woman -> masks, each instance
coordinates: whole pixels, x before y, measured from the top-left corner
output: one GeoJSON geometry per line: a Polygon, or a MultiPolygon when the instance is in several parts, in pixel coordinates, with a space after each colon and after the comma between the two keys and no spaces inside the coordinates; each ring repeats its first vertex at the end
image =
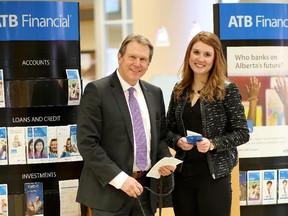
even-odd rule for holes
{"type": "Polygon", "coordinates": [[[1,199],[1,212],[3,213],[7,213],[8,209],[7,211],[7,204],[6,199],[1,199]]]}
{"type": "Polygon", "coordinates": [[[61,156],[60,156],[61,158],[66,157],[70,157],[73,152],[73,148],[71,143],[71,139],[69,138],[67,138],[66,143],[66,144],[63,149],[61,156]]]}
{"type": "Polygon", "coordinates": [[[56,158],[58,157],[57,148],[57,140],[58,139],[54,138],[52,140],[51,138],[49,149],[49,158],[56,158]]]}
{"type": "Polygon", "coordinates": [[[167,128],[168,130],[167,141],[170,147],[176,150],[176,157],[184,161],[179,167],[178,165],[175,175],[175,188],[172,195],[174,210],[176,216],[195,216],[199,215],[204,216],[230,216],[232,194],[231,187],[231,178],[230,174],[232,169],[237,163],[237,146],[247,142],[249,139],[249,133],[239,90],[237,86],[233,83],[228,82],[226,76],[226,63],[219,38],[215,34],[208,32],[199,32],[191,41],[188,46],[185,57],[183,66],[181,71],[182,77],[181,81],[175,85],[172,93],[167,115],[167,128]],[[203,138],[194,145],[188,144],[187,139],[187,130],[202,134],[203,138]]]}
{"type": "Polygon", "coordinates": [[[35,215],[35,207],[33,201],[29,201],[28,203],[27,210],[27,215],[30,216],[35,215]]]}
{"type": "Polygon", "coordinates": [[[44,152],[44,142],[43,140],[39,138],[40,139],[37,139],[34,143],[34,157],[35,159],[40,158],[47,158],[47,154],[45,153],[44,152]]]}
{"type": "Polygon", "coordinates": [[[7,149],[6,142],[3,142],[1,146],[0,144],[0,160],[6,160],[7,158],[7,149]]]}
{"type": "Polygon", "coordinates": [[[28,157],[29,159],[33,159],[34,157],[34,148],[33,139],[30,139],[28,143],[28,157]]]}

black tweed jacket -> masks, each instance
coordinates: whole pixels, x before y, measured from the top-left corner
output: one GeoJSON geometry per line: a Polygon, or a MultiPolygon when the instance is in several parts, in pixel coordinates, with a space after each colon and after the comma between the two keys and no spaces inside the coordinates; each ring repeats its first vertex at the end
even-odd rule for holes
{"type": "MultiPolygon", "coordinates": [[[[226,97],[222,100],[218,100],[212,103],[206,103],[200,99],[200,108],[203,126],[202,133],[203,137],[210,139],[214,144],[216,148],[212,151],[206,153],[208,164],[212,177],[216,179],[230,174],[233,168],[238,163],[238,157],[237,146],[245,143],[249,141],[249,132],[242,102],[242,98],[239,90],[235,83],[227,82],[225,83],[226,91],[226,97]]],[[[174,91],[173,89],[167,114],[167,127],[168,131],[167,140],[168,145],[176,151],[176,158],[184,160],[185,156],[185,152],[176,145],[179,138],[186,136],[186,131],[182,120],[182,116],[185,104],[189,98],[189,91],[186,92],[181,100],[174,100],[174,91]]],[[[178,172],[181,170],[181,166],[177,167],[178,172]]]]}

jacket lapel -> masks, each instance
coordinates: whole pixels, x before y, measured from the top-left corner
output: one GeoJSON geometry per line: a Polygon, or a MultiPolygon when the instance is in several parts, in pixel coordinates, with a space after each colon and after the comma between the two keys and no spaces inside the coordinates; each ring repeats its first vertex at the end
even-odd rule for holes
{"type": "Polygon", "coordinates": [[[122,114],[124,122],[125,122],[126,128],[129,135],[129,138],[133,148],[133,131],[130,114],[129,110],[124,93],[122,87],[115,71],[111,76],[111,80],[110,78],[111,84],[111,89],[113,96],[114,94],[114,99],[115,99],[118,105],[118,107],[122,114]]]}

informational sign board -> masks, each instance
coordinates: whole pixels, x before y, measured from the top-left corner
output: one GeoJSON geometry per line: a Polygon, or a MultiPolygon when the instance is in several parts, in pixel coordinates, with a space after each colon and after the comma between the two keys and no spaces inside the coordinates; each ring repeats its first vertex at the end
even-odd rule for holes
{"type": "MultiPolygon", "coordinates": [[[[61,199],[70,200],[69,193],[60,195],[59,188],[59,182],[66,181],[78,181],[83,163],[82,158],[78,152],[77,145],[76,123],[78,107],[81,96],[81,89],[80,60],[79,11],[79,2],[43,1],[0,1],[0,127],[2,132],[0,151],[1,160],[0,167],[0,185],[5,185],[7,189],[9,215],[59,215],[69,204],[60,206],[61,199]],[[71,70],[78,75],[71,80],[66,72],[71,70]],[[59,133],[64,127],[68,133],[59,133]]],[[[80,209],[80,204],[75,201],[70,204],[75,208],[80,209]]],[[[62,212],[63,216],[72,214],[62,212]]],[[[79,209],[75,214],[79,215],[79,209]]]]}
{"type": "Polygon", "coordinates": [[[240,89],[246,113],[251,138],[249,142],[238,147],[240,158],[271,157],[281,157],[288,156],[288,68],[288,4],[253,3],[223,4],[214,5],[214,10],[215,14],[214,18],[215,26],[214,30],[221,40],[224,48],[227,60],[227,74],[230,80],[236,83],[240,89]]]}

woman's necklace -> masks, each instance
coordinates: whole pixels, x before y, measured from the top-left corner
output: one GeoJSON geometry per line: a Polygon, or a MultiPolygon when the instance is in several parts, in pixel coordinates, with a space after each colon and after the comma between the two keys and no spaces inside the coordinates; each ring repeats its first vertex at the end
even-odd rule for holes
{"type": "Polygon", "coordinates": [[[191,89],[191,92],[194,94],[200,94],[200,93],[202,89],[198,90],[191,89]]]}

